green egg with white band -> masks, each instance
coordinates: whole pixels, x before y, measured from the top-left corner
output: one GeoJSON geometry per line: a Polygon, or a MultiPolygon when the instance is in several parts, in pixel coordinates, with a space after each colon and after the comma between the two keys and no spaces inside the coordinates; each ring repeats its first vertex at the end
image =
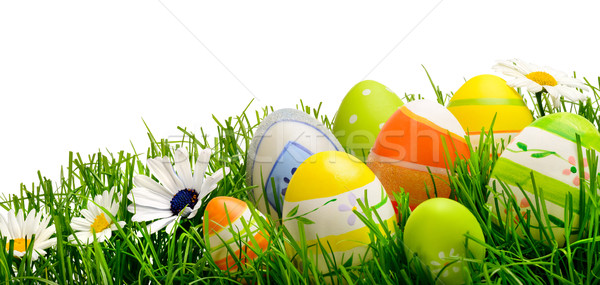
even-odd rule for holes
{"type": "Polygon", "coordinates": [[[499,213],[499,217],[505,226],[513,226],[520,235],[524,235],[523,224],[529,225],[531,235],[538,240],[547,240],[547,236],[560,247],[564,246],[567,240],[565,230],[565,208],[568,204],[568,194],[572,197],[572,209],[573,215],[571,220],[573,229],[569,240],[574,241],[579,221],[580,185],[584,183],[589,183],[590,173],[588,162],[586,155],[587,150],[600,151],[600,135],[594,125],[584,118],[578,115],[570,113],[555,113],[538,119],[523,129],[523,131],[513,139],[496,163],[491,175],[489,186],[493,190],[488,200],[494,214],[499,213]],[[541,222],[533,214],[532,207],[543,214],[543,207],[537,207],[537,201],[541,201],[539,191],[543,194],[547,216],[541,216],[541,222]],[[514,195],[517,209],[513,206],[507,206],[505,197],[514,195]],[[578,159],[577,134],[580,138],[583,156],[582,162],[578,159]],[[544,234],[541,228],[552,229],[544,234]],[[536,197],[534,188],[539,192],[536,197]],[[507,189],[511,192],[504,193],[507,189]]]}

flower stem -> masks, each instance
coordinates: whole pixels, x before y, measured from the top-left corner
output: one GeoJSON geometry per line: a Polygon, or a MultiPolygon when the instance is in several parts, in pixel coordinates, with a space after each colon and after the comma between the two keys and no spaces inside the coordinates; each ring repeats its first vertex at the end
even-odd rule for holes
{"type": "Polygon", "coordinates": [[[538,107],[539,107],[540,115],[541,117],[545,116],[545,114],[542,102],[542,97],[543,91],[540,91],[535,94],[537,99],[538,107]]]}

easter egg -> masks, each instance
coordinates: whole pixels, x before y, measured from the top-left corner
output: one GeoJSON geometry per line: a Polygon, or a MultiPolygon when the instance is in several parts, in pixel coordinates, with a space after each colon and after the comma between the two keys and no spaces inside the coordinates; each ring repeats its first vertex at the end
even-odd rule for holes
{"type": "Polygon", "coordinates": [[[301,111],[293,109],[280,109],[270,114],[261,122],[256,131],[249,148],[246,161],[247,173],[246,177],[248,185],[257,186],[251,190],[251,199],[260,211],[277,219],[280,215],[285,194],[287,190],[289,182],[297,168],[304,160],[315,153],[330,150],[343,150],[341,145],[329,130],[313,117],[301,111]]]}
{"type": "Polygon", "coordinates": [[[533,121],[532,115],[520,95],[511,87],[507,85],[505,80],[497,76],[485,74],[474,77],[463,84],[450,100],[447,106],[448,110],[456,117],[461,124],[464,130],[469,134],[471,142],[474,147],[478,146],[482,128],[486,133],[494,121],[493,132],[495,143],[500,143],[504,140],[504,145],[508,144],[509,138],[514,137],[525,127],[533,121]]]}
{"type": "Polygon", "coordinates": [[[344,98],[336,114],[333,126],[333,133],[339,140],[342,146],[350,153],[358,157],[361,161],[365,161],[370,151],[381,128],[387,119],[403,104],[399,97],[387,87],[378,82],[370,80],[366,80],[358,83],[350,90],[344,98]]]}
{"type": "MultiPolygon", "coordinates": [[[[238,264],[245,264],[250,260],[256,258],[258,253],[262,252],[267,248],[269,235],[265,230],[261,230],[246,203],[238,199],[230,197],[215,197],[207,204],[206,208],[207,218],[204,224],[204,234],[208,236],[210,254],[217,266],[222,270],[234,271],[238,269],[238,264]]],[[[259,212],[256,213],[264,218],[259,212]]]]}
{"type": "MultiPolygon", "coordinates": [[[[356,210],[363,215],[373,218],[380,228],[384,223],[392,233],[397,222],[394,211],[388,197],[378,179],[366,165],[355,157],[347,153],[336,151],[325,151],[313,155],[303,162],[298,168],[288,187],[283,209],[283,216],[287,218],[284,223],[294,240],[300,243],[301,231],[305,236],[309,259],[324,273],[329,271],[325,259],[335,259],[335,264],[342,265],[352,259],[351,264],[358,265],[362,259],[367,260],[371,258],[366,252],[371,241],[369,237],[371,230],[358,217],[352,210],[356,210]],[[371,210],[371,214],[364,213],[360,203],[367,205],[371,210]],[[301,222],[298,216],[313,223],[301,222]],[[378,214],[382,222],[374,216],[374,212],[378,214]],[[324,252],[319,244],[326,248],[324,252]]],[[[290,258],[294,258],[298,265],[302,265],[292,247],[286,243],[287,250],[290,258]]]]}
{"type": "Polygon", "coordinates": [[[430,197],[445,197],[449,197],[451,190],[448,182],[445,147],[447,148],[452,163],[457,158],[468,158],[470,154],[468,146],[464,138],[465,134],[461,126],[454,116],[444,107],[432,101],[420,100],[410,102],[404,105],[393,114],[384,125],[367,160],[367,165],[377,176],[394,202],[393,192],[400,192],[402,187],[409,195],[409,205],[412,210],[419,204],[430,197]]]}
{"type": "MultiPolygon", "coordinates": [[[[572,196],[572,207],[573,215],[572,220],[573,230],[577,231],[579,216],[580,194],[580,176],[586,184],[590,177],[588,162],[586,156],[586,150],[600,151],[600,135],[592,123],[579,115],[568,113],[555,113],[538,119],[524,129],[510,143],[497,161],[492,172],[489,184],[495,191],[494,195],[490,195],[488,203],[492,205],[494,215],[499,212],[500,218],[506,226],[513,222],[516,229],[520,219],[525,219],[524,224],[529,224],[533,238],[546,241],[545,236],[537,229],[542,226],[547,229],[551,228],[547,235],[552,234],[558,246],[562,246],[566,243],[565,224],[565,208],[567,204],[567,195],[572,196]],[[535,189],[539,192],[543,192],[548,217],[542,217],[540,222],[532,212],[533,207],[541,212],[543,208],[535,206],[542,201],[536,200],[535,189]],[[583,161],[579,161],[576,140],[576,135],[580,135],[583,157],[583,161]],[[516,200],[517,210],[511,202],[510,212],[507,211],[505,197],[512,197],[516,200]],[[578,168],[581,162],[584,169],[578,168]],[[497,204],[495,199],[499,200],[497,204]]],[[[517,229],[519,234],[523,234],[521,224],[517,229]]]]}
{"type": "Polygon", "coordinates": [[[437,284],[464,284],[466,280],[470,279],[467,273],[465,258],[481,260],[485,257],[485,247],[472,240],[467,240],[465,233],[480,241],[485,241],[481,227],[474,215],[463,205],[453,200],[444,198],[432,198],[419,205],[408,218],[404,230],[404,248],[410,263],[414,257],[418,256],[421,266],[425,269],[429,268],[437,284]]]}

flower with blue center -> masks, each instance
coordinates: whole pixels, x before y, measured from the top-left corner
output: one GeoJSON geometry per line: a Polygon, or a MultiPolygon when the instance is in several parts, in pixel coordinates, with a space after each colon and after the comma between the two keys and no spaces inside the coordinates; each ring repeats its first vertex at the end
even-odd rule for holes
{"type": "Polygon", "coordinates": [[[149,159],[147,163],[151,173],[158,179],[160,183],[145,175],[135,175],[134,180],[135,187],[127,197],[133,203],[128,206],[128,211],[134,214],[131,221],[154,221],[148,227],[150,233],[152,234],[166,227],[167,232],[172,233],[174,227],[182,217],[189,219],[195,217],[201,205],[201,200],[217,187],[217,183],[229,172],[227,168],[220,169],[205,179],[204,177],[211,154],[210,150],[200,150],[194,169],[193,175],[187,150],[179,147],[174,154],[174,167],[168,157],[160,157],[149,159]]]}

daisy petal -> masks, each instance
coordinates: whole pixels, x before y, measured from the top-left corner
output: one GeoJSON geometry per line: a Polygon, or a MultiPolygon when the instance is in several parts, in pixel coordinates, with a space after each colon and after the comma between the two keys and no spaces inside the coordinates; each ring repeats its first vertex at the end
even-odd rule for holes
{"type": "Polygon", "coordinates": [[[81,213],[85,218],[85,219],[89,221],[94,222],[97,216],[92,213],[88,210],[87,209],[83,209],[82,211],[81,209],[81,213]]]}
{"type": "Polygon", "coordinates": [[[548,95],[551,97],[554,109],[555,108],[559,108],[560,106],[560,97],[564,94],[561,94],[560,89],[555,88],[551,86],[544,86],[544,90],[545,88],[548,93],[548,95]]]}
{"type": "MultiPolygon", "coordinates": [[[[104,205],[103,200],[102,195],[96,195],[93,200],[95,204],[93,204],[97,206],[95,207],[100,207],[104,205]]],[[[99,215],[99,212],[98,213],[99,215]]]]}
{"type": "Polygon", "coordinates": [[[115,224],[117,224],[122,228],[127,224],[123,221],[119,221],[119,222],[111,224],[110,229],[113,231],[117,231],[118,229],[117,225],[115,224]]]}
{"type": "Polygon", "coordinates": [[[172,196],[170,199],[166,199],[162,196],[156,194],[150,191],[145,191],[148,189],[142,188],[135,188],[131,190],[133,201],[136,205],[151,207],[159,209],[163,209],[167,210],[170,209],[170,203],[172,196]]]}
{"type": "Polygon", "coordinates": [[[39,224],[39,220],[36,221],[36,215],[32,215],[31,213],[29,214],[28,214],[23,225],[23,229],[24,233],[28,234],[32,234],[36,233],[37,227],[38,222],[39,224]]]}
{"type": "Polygon", "coordinates": [[[163,210],[152,208],[141,206],[137,206],[135,215],[132,217],[132,221],[138,222],[143,221],[149,221],[157,219],[167,218],[174,215],[173,214],[170,210],[163,210]]]}
{"type": "Polygon", "coordinates": [[[208,166],[210,159],[211,154],[211,150],[207,149],[203,149],[199,151],[198,158],[195,165],[194,169],[193,182],[193,189],[197,190],[201,189],[204,178],[205,172],[208,166]]]}
{"type": "Polygon", "coordinates": [[[218,170],[206,179],[206,180],[203,184],[201,189],[199,192],[199,199],[203,198],[216,188],[218,182],[223,179],[224,175],[228,174],[230,170],[226,167],[223,168],[218,170]]]}
{"type": "Polygon", "coordinates": [[[150,234],[154,234],[155,233],[174,221],[177,217],[178,216],[172,216],[170,217],[158,220],[149,225],[148,226],[148,227],[150,234]]]}
{"type": "Polygon", "coordinates": [[[165,196],[163,197],[167,198],[171,197],[177,193],[177,192],[169,189],[158,183],[151,178],[147,176],[143,175],[136,175],[134,178],[134,184],[138,187],[148,189],[148,191],[151,191],[158,195],[165,196]]]}
{"type": "Polygon", "coordinates": [[[575,88],[579,88],[584,90],[587,91],[589,90],[586,84],[575,78],[567,77],[561,79],[561,84],[570,87],[575,88]]]}
{"type": "Polygon", "coordinates": [[[166,157],[162,158],[163,169],[168,170],[167,172],[170,176],[175,185],[175,190],[181,190],[185,187],[184,186],[181,180],[177,175],[170,160],[166,157]]]}
{"type": "Polygon", "coordinates": [[[157,177],[162,184],[173,193],[177,193],[180,189],[177,184],[173,179],[172,174],[173,171],[171,167],[165,168],[162,158],[156,158],[152,159],[148,159],[147,164],[152,174],[157,177]]]}
{"type": "MultiPolygon", "coordinates": [[[[76,232],[74,235],[80,242],[84,244],[88,244],[91,242],[92,238],[92,233],[88,232],[76,232]]],[[[69,239],[72,241],[76,240],[75,239],[72,235],[69,239]]]]}
{"type": "Polygon", "coordinates": [[[133,204],[129,204],[127,207],[128,212],[133,213],[135,213],[136,209],[135,205],[133,204]]]}
{"type": "Polygon", "coordinates": [[[513,79],[508,81],[507,84],[508,85],[515,88],[524,87],[526,87],[531,80],[530,80],[525,77],[521,77],[523,78],[515,78],[513,79]]]}
{"type": "Polygon", "coordinates": [[[8,238],[8,240],[12,239],[12,235],[9,230],[7,226],[8,223],[1,213],[0,215],[0,235],[8,238]]]}
{"type": "Polygon", "coordinates": [[[44,230],[40,231],[40,232],[37,236],[37,241],[40,241],[48,239],[51,235],[55,233],[55,227],[56,226],[52,225],[50,226],[44,230]]]}
{"type": "Polygon", "coordinates": [[[20,236],[20,232],[16,231],[19,229],[12,223],[15,223],[14,218],[14,212],[15,211],[11,210],[10,211],[7,215],[5,221],[6,223],[4,224],[6,228],[5,227],[6,232],[5,235],[11,239],[14,239],[20,236]]]}
{"type": "Polygon", "coordinates": [[[575,89],[565,86],[557,86],[554,88],[556,92],[567,98],[569,100],[574,102],[578,102],[582,100],[579,99],[583,99],[588,97],[584,95],[575,89]]]}
{"type": "Polygon", "coordinates": [[[120,206],[116,203],[112,205],[109,210],[112,215],[115,216],[116,216],[118,212],[119,207],[120,206]]]}
{"type": "Polygon", "coordinates": [[[89,231],[90,227],[91,227],[91,223],[85,219],[76,217],[71,220],[71,228],[75,231],[89,231]]]}
{"type": "Polygon", "coordinates": [[[530,82],[529,80],[525,86],[528,91],[533,93],[537,93],[543,91],[543,86],[535,82],[530,80],[530,82]]]}
{"type": "Polygon", "coordinates": [[[174,155],[175,169],[177,173],[183,182],[183,186],[188,189],[193,189],[193,182],[191,170],[191,165],[189,159],[189,154],[185,148],[180,148],[175,151],[174,155]]]}
{"type": "Polygon", "coordinates": [[[174,226],[175,226],[180,223],[181,218],[179,215],[173,222],[168,224],[165,229],[168,234],[172,234],[174,226]]]}
{"type": "Polygon", "coordinates": [[[560,97],[553,97],[551,98],[553,107],[559,109],[561,105],[560,106],[561,99],[560,101],[560,97]]]}
{"type": "Polygon", "coordinates": [[[98,240],[99,242],[103,242],[110,239],[112,235],[112,230],[109,228],[108,228],[104,230],[98,235],[98,240]]]}
{"type": "Polygon", "coordinates": [[[187,217],[187,219],[191,219],[195,217],[197,213],[200,208],[201,203],[199,201],[191,211],[187,217]]]}
{"type": "Polygon", "coordinates": [[[23,226],[22,228],[23,220],[23,212],[24,211],[20,210],[17,212],[17,216],[11,215],[9,215],[9,219],[12,219],[9,223],[12,228],[13,233],[13,237],[24,237],[26,233],[23,233],[23,226]]]}
{"type": "Polygon", "coordinates": [[[56,238],[52,238],[47,240],[38,242],[37,240],[35,243],[35,244],[34,248],[38,249],[38,248],[43,250],[55,245],[56,245],[57,241],[57,239],[56,238]]]}
{"type": "MultiPolygon", "coordinates": [[[[185,218],[189,217],[189,216],[193,210],[189,207],[184,207],[186,208],[183,208],[179,214],[182,217],[187,217],[185,218]]],[[[194,207],[197,209],[199,209],[199,207],[194,207]]]]}

